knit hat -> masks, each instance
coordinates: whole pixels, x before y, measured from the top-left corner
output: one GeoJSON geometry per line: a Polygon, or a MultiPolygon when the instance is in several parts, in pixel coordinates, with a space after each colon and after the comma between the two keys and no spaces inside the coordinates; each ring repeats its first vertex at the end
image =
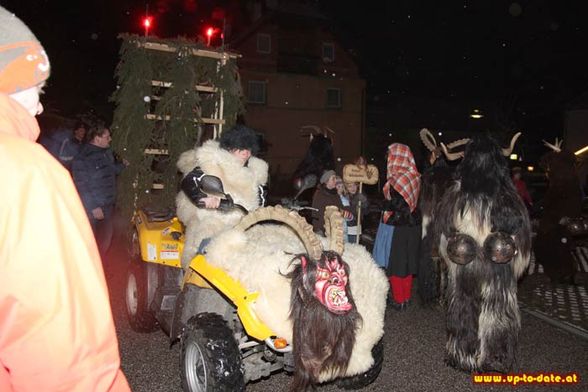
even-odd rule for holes
{"type": "Polygon", "coordinates": [[[50,71],[50,67],[48,58],[42,46],[27,26],[17,16],[0,6],[0,92],[8,94],[13,94],[28,89],[41,83],[49,77],[50,71]]]}
{"type": "Polygon", "coordinates": [[[332,176],[336,176],[336,174],[334,170],[328,170],[322,173],[324,174],[321,175],[320,182],[321,184],[325,184],[329,179],[332,176]]]}

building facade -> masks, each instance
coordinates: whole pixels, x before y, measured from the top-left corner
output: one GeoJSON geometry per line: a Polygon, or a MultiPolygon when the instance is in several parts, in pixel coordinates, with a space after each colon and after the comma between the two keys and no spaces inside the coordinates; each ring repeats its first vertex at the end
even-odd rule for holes
{"type": "Polygon", "coordinates": [[[242,55],[238,63],[246,106],[245,123],[263,134],[267,145],[264,157],[269,163],[274,188],[288,193],[293,172],[306,153],[309,141],[309,131],[301,131],[303,127],[310,125],[333,130],[334,148],[338,169],[356,159],[361,154],[364,127],[365,81],[359,77],[357,66],[330,29],[328,19],[308,8],[287,9],[283,6],[267,9],[247,29],[233,39],[231,48],[242,55]]]}

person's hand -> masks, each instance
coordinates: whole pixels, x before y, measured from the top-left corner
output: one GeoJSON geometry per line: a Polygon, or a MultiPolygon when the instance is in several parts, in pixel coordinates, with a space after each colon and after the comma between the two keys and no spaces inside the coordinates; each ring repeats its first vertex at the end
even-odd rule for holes
{"type": "Polygon", "coordinates": [[[205,208],[210,209],[215,209],[219,207],[220,203],[220,198],[215,196],[209,196],[204,198],[200,199],[200,203],[204,203],[205,208]]]}
{"type": "Polygon", "coordinates": [[[104,215],[103,211],[101,207],[97,207],[91,211],[93,217],[98,220],[102,220],[104,219],[104,215]]]}
{"type": "Polygon", "coordinates": [[[342,214],[344,219],[347,220],[352,220],[353,218],[353,214],[350,212],[346,210],[343,210],[343,214],[342,214]]]}
{"type": "Polygon", "coordinates": [[[123,157],[122,162],[125,166],[126,167],[130,165],[130,163],[126,158],[125,160],[123,157]]]}

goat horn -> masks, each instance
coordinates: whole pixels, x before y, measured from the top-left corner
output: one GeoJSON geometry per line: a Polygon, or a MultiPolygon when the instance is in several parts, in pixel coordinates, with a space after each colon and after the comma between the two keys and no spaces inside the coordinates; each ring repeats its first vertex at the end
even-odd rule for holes
{"type": "Polygon", "coordinates": [[[442,143],[440,143],[442,150],[446,157],[449,161],[457,160],[458,159],[463,158],[463,152],[453,153],[448,152],[448,150],[446,146],[442,143]]]}
{"type": "Polygon", "coordinates": [[[245,231],[254,225],[262,221],[273,220],[281,222],[291,227],[300,238],[304,245],[310,258],[314,260],[320,259],[322,252],[322,246],[320,241],[314,232],[311,225],[295,211],[290,211],[278,205],[279,206],[260,208],[243,217],[239,223],[234,227],[238,230],[245,231]]]}
{"type": "Polygon", "coordinates": [[[329,249],[341,255],[343,254],[344,248],[344,241],[343,218],[338,208],[334,206],[327,206],[325,210],[325,232],[328,239],[329,237],[329,249]]]}
{"type": "Polygon", "coordinates": [[[314,125],[305,125],[300,128],[300,132],[302,132],[306,130],[307,129],[309,129],[317,133],[322,133],[321,129],[318,126],[314,125]]]}
{"type": "Polygon", "coordinates": [[[446,146],[448,150],[451,150],[462,145],[464,145],[470,142],[470,139],[468,138],[462,138],[464,139],[459,139],[455,141],[450,143],[446,146]]]}
{"type": "Polygon", "coordinates": [[[333,134],[333,135],[337,133],[334,131],[329,127],[325,126],[324,128],[329,132],[333,134]]]}
{"type": "Polygon", "coordinates": [[[502,151],[504,156],[510,156],[514,148],[515,143],[522,133],[521,132],[517,132],[513,137],[511,140],[509,148],[503,148],[502,151]]]}
{"type": "Polygon", "coordinates": [[[558,141],[556,137],[556,140],[555,145],[547,142],[548,141],[543,140],[543,144],[547,147],[558,153],[561,152],[561,148],[562,147],[558,146],[558,141]]]}
{"type": "Polygon", "coordinates": [[[424,128],[420,131],[420,136],[421,140],[425,146],[426,146],[429,151],[433,152],[437,149],[437,145],[436,141],[434,137],[428,129],[424,128]]]}

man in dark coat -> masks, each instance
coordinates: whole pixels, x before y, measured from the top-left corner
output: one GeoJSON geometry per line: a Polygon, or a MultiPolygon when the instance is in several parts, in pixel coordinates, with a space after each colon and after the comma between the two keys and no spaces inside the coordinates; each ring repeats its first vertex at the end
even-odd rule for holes
{"type": "Polygon", "coordinates": [[[103,257],[110,246],[113,233],[113,222],[112,218],[116,195],[116,176],[121,172],[125,165],[115,161],[113,153],[110,147],[111,137],[109,129],[102,124],[91,128],[88,134],[88,143],[84,145],[72,163],[72,171],[73,179],[87,213],[95,235],[100,252],[103,257]]]}

